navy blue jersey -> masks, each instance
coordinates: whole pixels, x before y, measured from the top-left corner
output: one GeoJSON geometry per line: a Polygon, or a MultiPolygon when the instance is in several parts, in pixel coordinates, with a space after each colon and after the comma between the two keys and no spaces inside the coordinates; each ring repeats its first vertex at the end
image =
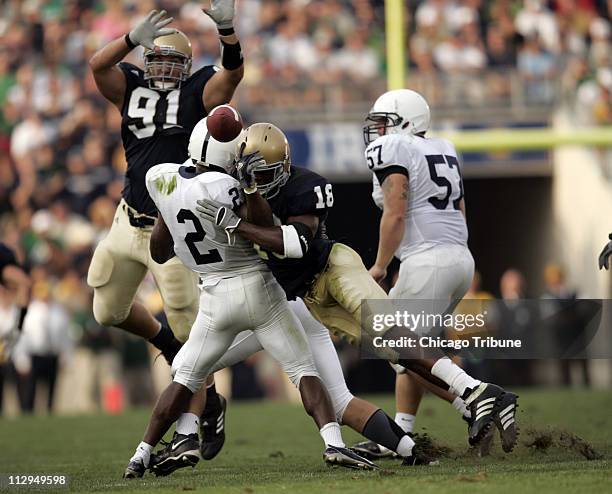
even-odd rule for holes
{"type": "Polygon", "coordinates": [[[0,284],[4,284],[3,272],[6,266],[12,265],[19,266],[15,254],[11,248],[4,244],[5,243],[0,242],[0,284]]]}
{"type": "Polygon", "coordinates": [[[304,215],[315,215],[319,217],[319,227],[306,255],[299,259],[280,258],[269,251],[267,253],[267,263],[279,283],[284,289],[289,300],[304,296],[315,276],[325,268],[333,242],[326,235],[325,221],[328,211],[333,205],[333,198],[332,185],[323,177],[307,169],[292,166],[290,178],[277,195],[269,200],[273,213],[283,224],[287,224],[287,218],[304,215]]]}
{"type": "Polygon", "coordinates": [[[216,70],[213,66],[206,66],[195,72],[183,83],[180,89],[165,91],[150,89],[148,81],[144,81],[144,72],[139,68],[123,61],[119,66],[125,75],[127,84],[122,111],[121,134],[128,166],[122,195],[126,202],[140,213],[156,216],[156,209],[148,194],[145,184],[145,174],[152,166],[162,163],[182,163],[188,158],[188,143],[190,135],[197,122],[206,116],[207,112],[203,105],[202,96],[204,86],[216,70]]]}

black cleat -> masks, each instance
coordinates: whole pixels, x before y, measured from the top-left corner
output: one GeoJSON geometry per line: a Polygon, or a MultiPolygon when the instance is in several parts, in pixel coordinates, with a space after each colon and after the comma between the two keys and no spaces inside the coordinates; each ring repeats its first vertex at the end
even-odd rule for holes
{"type": "Polygon", "coordinates": [[[358,454],[363,457],[372,460],[376,459],[393,458],[400,458],[398,454],[391,450],[387,448],[380,445],[373,441],[364,441],[355,444],[351,449],[358,454]]]}
{"type": "Polygon", "coordinates": [[[493,421],[497,408],[496,404],[498,399],[505,393],[502,388],[493,384],[482,383],[472,391],[465,398],[465,402],[471,413],[471,422],[468,427],[468,441],[471,446],[477,445],[487,434],[493,425],[493,421]]]}
{"type": "Polygon", "coordinates": [[[149,469],[157,476],[166,476],[178,469],[191,466],[192,468],[200,461],[199,439],[197,434],[182,435],[175,432],[172,441],[165,443],[165,447],[157,452],[151,455],[149,469]]]}
{"type": "Polygon", "coordinates": [[[323,455],[324,461],[331,466],[339,466],[352,469],[367,470],[379,469],[377,465],[348,448],[330,446],[328,445],[323,455]]]}
{"type": "Polygon", "coordinates": [[[200,418],[200,433],[201,441],[200,450],[202,459],[207,460],[211,460],[216,457],[223,447],[225,440],[225,418],[227,402],[223,395],[218,394],[220,406],[208,408],[208,403],[200,418]]]}
{"type": "Polygon", "coordinates": [[[145,467],[142,459],[138,457],[138,459],[130,461],[123,475],[123,479],[130,479],[139,478],[143,477],[146,467],[145,467]]]}
{"type": "Polygon", "coordinates": [[[518,396],[513,393],[505,392],[502,396],[497,399],[494,416],[493,420],[499,432],[503,451],[510,454],[516,445],[518,437],[518,427],[515,418],[518,405],[518,396]]]}
{"type": "MultiPolygon", "coordinates": [[[[477,445],[473,446],[470,450],[473,455],[480,457],[484,457],[489,456],[493,444],[494,436],[494,429],[491,427],[489,430],[477,445]]],[[[468,435],[473,421],[471,418],[466,418],[464,415],[463,420],[468,424],[468,435]]]]}

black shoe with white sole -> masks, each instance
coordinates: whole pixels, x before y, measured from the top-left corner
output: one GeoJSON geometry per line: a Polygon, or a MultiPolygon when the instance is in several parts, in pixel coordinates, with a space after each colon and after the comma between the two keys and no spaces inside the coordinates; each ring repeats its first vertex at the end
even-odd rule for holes
{"type": "Polygon", "coordinates": [[[129,479],[140,478],[144,475],[146,468],[141,458],[130,461],[123,475],[123,479],[129,479]]]}
{"type": "Polygon", "coordinates": [[[391,450],[380,445],[373,441],[364,441],[355,444],[351,449],[358,454],[363,457],[371,460],[387,458],[401,458],[398,454],[391,450]]]}
{"type": "Polygon", "coordinates": [[[329,465],[333,466],[335,465],[347,468],[363,470],[373,470],[378,468],[378,466],[369,460],[361,456],[351,449],[343,447],[336,447],[328,445],[323,455],[324,461],[329,465]]]}
{"type": "Polygon", "coordinates": [[[493,424],[493,420],[497,409],[496,402],[505,392],[502,388],[493,384],[482,383],[465,396],[464,400],[471,413],[471,422],[468,427],[468,441],[471,446],[477,445],[486,436],[493,424]]]}
{"type": "Polygon", "coordinates": [[[222,395],[218,394],[219,402],[220,405],[208,407],[208,403],[200,418],[200,431],[201,443],[200,450],[202,459],[207,460],[211,460],[216,457],[223,447],[225,440],[225,418],[227,403],[226,399],[222,395]]]}
{"type": "Polygon", "coordinates": [[[183,435],[175,432],[172,441],[166,443],[164,448],[151,455],[149,469],[157,476],[166,476],[178,469],[191,466],[192,468],[200,461],[200,444],[198,434],[183,435]]]}
{"type": "Polygon", "coordinates": [[[494,422],[499,432],[503,451],[510,454],[516,445],[518,437],[518,426],[515,419],[518,406],[518,397],[515,393],[505,392],[502,396],[497,399],[494,416],[494,422]]]}

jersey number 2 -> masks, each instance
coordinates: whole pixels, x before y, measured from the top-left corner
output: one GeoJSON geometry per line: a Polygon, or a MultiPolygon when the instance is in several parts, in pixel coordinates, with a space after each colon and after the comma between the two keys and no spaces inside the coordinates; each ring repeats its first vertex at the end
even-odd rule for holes
{"type": "Polygon", "coordinates": [[[137,87],[132,93],[129,100],[127,115],[136,122],[128,126],[138,139],[152,137],[156,130],[157,121],[163,122],[163,128],[178,126],[178,111],[180,90],[174,90],[169,92],[166,97],[167,105],[161,105],[166,107],[165,115],[162,115],[160,110],[160,115],[156,115],[160,93],[148,88],[142,87],[137,87]]]}
{"type": "Polygon", "coordinates": [[[453,193],[453,184],[458,190],[458,195],[452,202],[454,210],[460,210],[459,206],[464,194],[463,191],[463,184],[458,161],[455,156],[447,155],[426,155],[431,180],[438,186],[446,189],[441,198],[439,194],[428,198],[428,200],[437,210],[443,210],[447,208],[450,198],[453,193]],[[444,173],[440,174],[437,172],[446,170],[447,168],[450,172],[450,176],[444,173]],[[448,165],[439,170],[435,165],[448,165]]]}
{"type": "Polygon", "coordinates": [[[204,254],[201,254],[196,244],[204,240],[206,233],[197,217],[192,211],[185,209],[181,209],[177,216],[177,221],[183,224],[187,221],[191,221],[196,231],[187,233],[184,239],[187,246],[194,260],[198,265],[215,263],[223,261],[217,249],[213,249],[204,254]]]}

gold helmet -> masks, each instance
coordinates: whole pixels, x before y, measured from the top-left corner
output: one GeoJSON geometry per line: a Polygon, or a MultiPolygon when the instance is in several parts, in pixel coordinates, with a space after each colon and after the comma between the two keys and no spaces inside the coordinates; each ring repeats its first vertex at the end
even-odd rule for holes
{"type": "Polygon", "coordinates": [[[238,159],[246,155],[257,152],[262,156],[264,162],[253,169],[258,189],[262,196],[268,198],[274,197],[288,180],[290,175],[290,150],[286,136],[278,127],[269,123],[255,123],[244,130],[243,136],[238,145],[238,159]]]}
{"type": "Polygon", "coordinates": [[[174,33],[157,37],[154,41],[154,45],[160,48],[159,52],[146,48],[144,53],[145,63],[145,73],[144,78],[149,81],[149,87],[158,90],[166,90],[179,89],[183,81],[185,81],[190,74],[192,62],[192,49],[191,44],[187,36],[178,30],[174,33]]]}

